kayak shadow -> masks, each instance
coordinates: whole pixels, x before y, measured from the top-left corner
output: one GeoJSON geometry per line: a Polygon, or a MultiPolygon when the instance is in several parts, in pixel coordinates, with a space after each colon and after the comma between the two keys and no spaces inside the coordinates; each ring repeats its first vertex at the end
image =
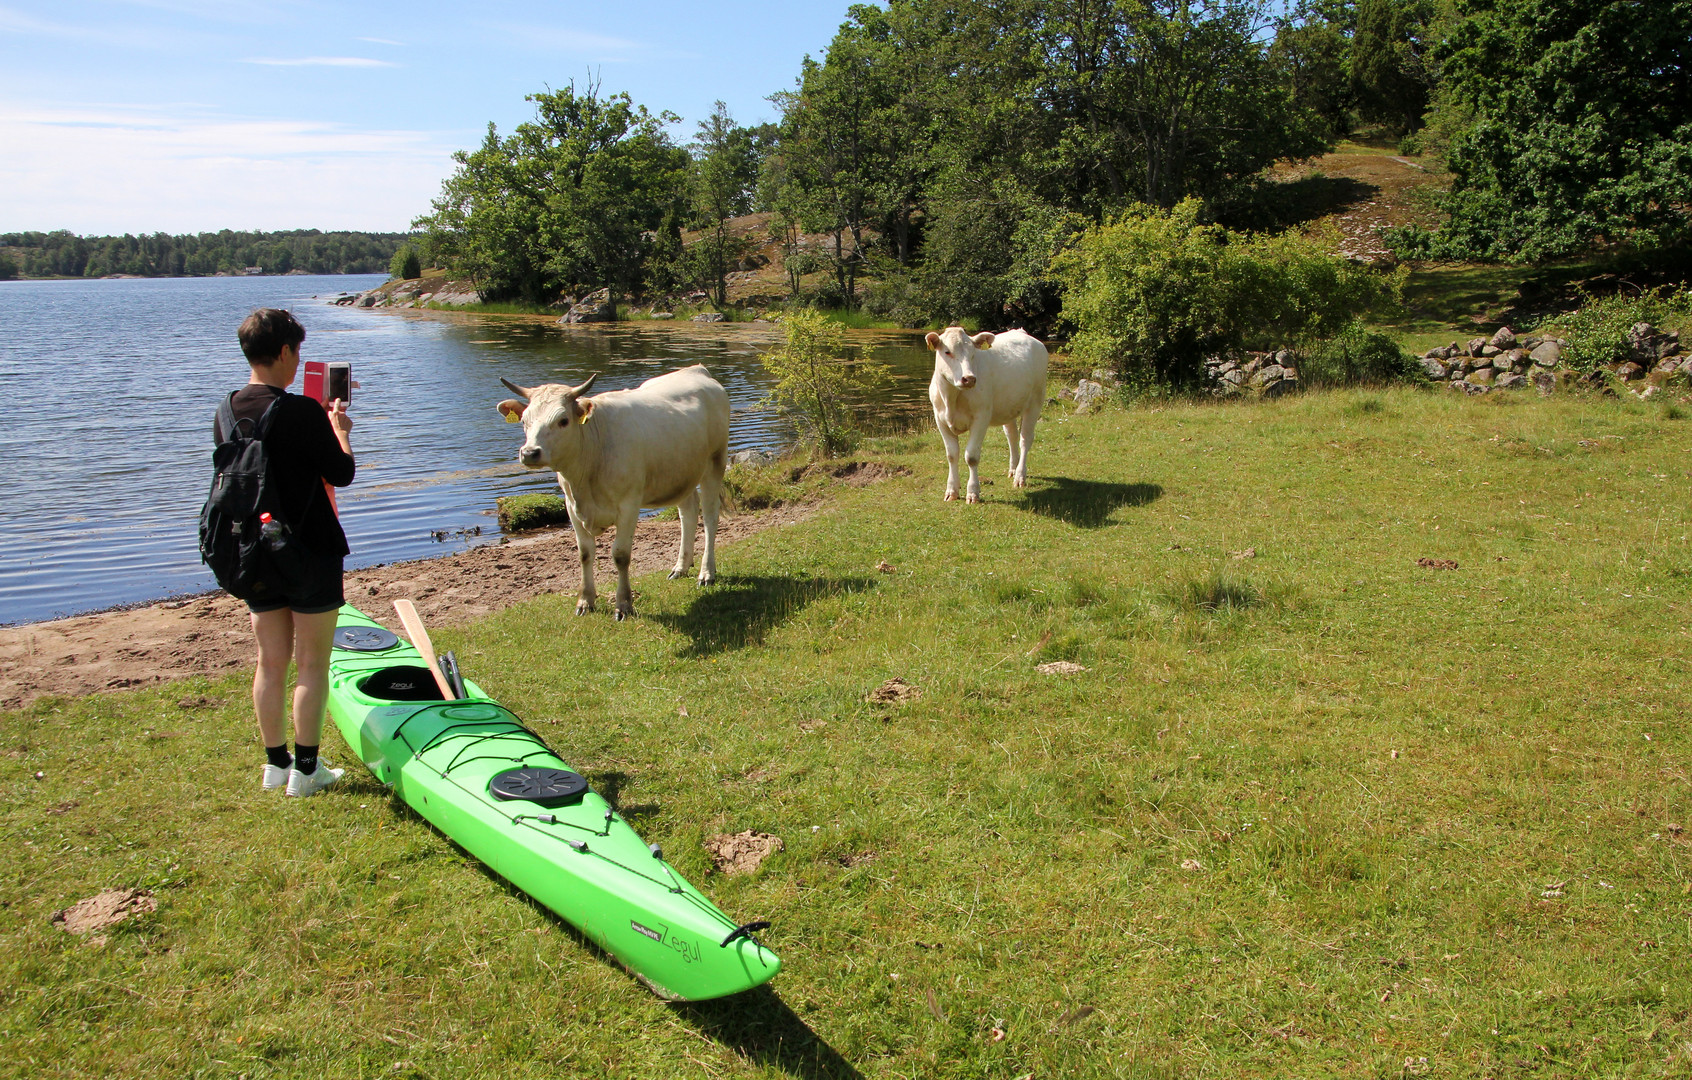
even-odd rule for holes
{"type": "Polygon", "coordinates": [[[703,1034],[751,1060],[803,1080],[862,1080],[863,1074],[837,1052],[781,999],[767,984],[736,995],[704,1002],[672,1002],[669,1007],[703,1034]]]}
{"type": "Polygon", "coordinates": [[[705,657],[762,643],[766,635],[813,602],[838,595],[861,592],[876,586],[875,580],[865,577],[852,577],[747,575],[719,577],[715,584],[705,589],[680,614],[658,613],[649,618],[688,637],[690,643],[678,654],[685,658],[705,657]]]}
{"type": "MultiPolygon", "coordinates": [[[[668,1001],[664,1003],[703,1034],[755,1061],[779,1069],[800,1080],[863,1080],[863,1074],[847,1061],[800,1018],[767,984],[738,994],[703,1002],[668,1001]]],[[[618,960],[579,929],[487,866],[397,797],[391,797],[394,809],[439,836],[495,889],[534,912],[536,916],[603,964],[626,972],[618,960]]],[[[640,982],[631,973],[630,988],[640,988],[640,982]]]]}
{"type": "Polygon", "coordinates": [[[1127,484],[1056,477],[1036,477],[1041,486],[1024,489],[1021,506],[1033,513],[1058,519],[1072,525],[1085,528],[1100,528],[1109,523],[1110,514],[1122,506],[1144,506],[1161,497],[1164,492],[1160,485],[1144,483],[1127,484]]]}
{"type": "Polygon", "coordinates": [[[643,825],[658,816],[661,806],[656,803],[623,804],[621,797],[624,787],[632,780],[628,773],[617,770],[588,770],[585,774],[593,790],[597,793],[627,822],[638,831],[643,825]]]}

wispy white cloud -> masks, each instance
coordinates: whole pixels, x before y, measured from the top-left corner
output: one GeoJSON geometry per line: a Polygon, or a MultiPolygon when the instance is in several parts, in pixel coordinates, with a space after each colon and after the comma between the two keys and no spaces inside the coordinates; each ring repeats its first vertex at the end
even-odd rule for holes
{"type": "Polygon", "coordinates": [[[383,38],[371,37],[360,37],[356,40],[377,44],[399,47],[404,47],[405,43],[398,41],[383,38]]]}
{"type": "Polygon", "coordinates": [[[584,54],[621,53],[643,53],[651,50],[641,42],[568,28],[540,25],[503,22],[481,24],[482,28],[494,31],[506,44],[528,50],[538,50],[584,54]]]}
{"type": "Polygon", "coordinates": [[[119,26],[110,24],[88,25],[47,20],[4,6],[0,6],[0,32],[61,39],[134,49],[138,48],[155,49],[170,43],[170,38],[162,31],[153,27],[119,26]]]}
{"type": "Polygon", "coordinates": [[[386,68],[400,66],[394,62],[362,57],[301,57],[297,58],[244,58],[242,63],[281,67],[333,67],[356,68],[386,68]]]}
{"type": "Polygon", "coordinates": [[[0,230],[66,228],[86,234],[162,230],[176,232],[223,228],[317,228],[402,229],[429,205],[452,166],[450,156],[463,134],[397,129],[367,129],[345,124],[207,114],[198,110],[21,105],[0,101],[0,189],[8,194],[0,209],[0,230]]]}

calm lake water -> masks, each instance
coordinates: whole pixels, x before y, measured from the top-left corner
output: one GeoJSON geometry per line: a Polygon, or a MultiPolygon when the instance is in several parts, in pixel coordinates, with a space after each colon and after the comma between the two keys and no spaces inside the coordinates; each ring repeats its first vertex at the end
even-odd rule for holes
{"type": "MultiPolygon", "coordinates": [[[[235,327],[255,306],[289,307],[307,328],[304,359],[349,361],[359,385],[352,402],[357,480],[340,495],[340,514],[353,551],[350,568],[434,555],[499,537],[493,502],[502,494],[557,490],[552,474],[527,471],[514,462],[522,430],[501,420],[494,405],[508,394],[498,377],[524,385],[579,381],[598,371],[595,392],[626,387],[685,364],[703,362],[728,390],[734,407],[730,450],[780,446],[789,436],[778,416],[752,407],[769,385],[757,358],[780,338],[776,326],[661,323],[567,328],[536,320],[362,310],[329,304],[336,295],[377,285],[382,276],[297,277],[0,282],[0,626],[214,588],[197,552],[197,515],[210,481],[211,419],[221,396],[246,381],[247,369],[235,339],[235,327]]],[[[922,402],[933,361],[917,333],[850,333],[855,348],[894,369],[893,406],[922,402]]]]}

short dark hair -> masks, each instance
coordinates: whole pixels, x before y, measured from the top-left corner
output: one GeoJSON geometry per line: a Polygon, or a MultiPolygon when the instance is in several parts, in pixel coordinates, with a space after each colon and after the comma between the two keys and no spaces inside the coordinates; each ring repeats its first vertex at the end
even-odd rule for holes
{"type": "Polygon", "coordinates": [[[290,312],[284,309],[261,308],[255,310],[243,321],[238,330],[238,336],[242,351],[251,365],[267,365],[276,361],[284,348],[301,344],[306,336],[306,331],[290,312]]]}

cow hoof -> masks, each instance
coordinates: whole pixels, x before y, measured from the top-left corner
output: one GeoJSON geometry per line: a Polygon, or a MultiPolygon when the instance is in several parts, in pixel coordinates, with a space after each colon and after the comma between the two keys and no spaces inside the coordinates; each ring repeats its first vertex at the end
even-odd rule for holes
{"type": "Polygon", "coordinates": [[[944,496],[943,501],[955,501],[958,497],[957,491],[947,491],[944,496]]]}
{"type": "Polygon", "coordinates": [[[715,580],[714,574],[713,576],[702,576],[698,578],[698,587],[706,587],[714,584],[715,580]]]}
{"type": "Polygon", "coordinates": [[[977,504],[981,502],[981,497],[977,494],[971,494],[967,496],[966,502],[970,504],[977,504]]]}
{"type": "Polygon", "coordinates": [[[615,620],[620,622],[633,616],[633,612],[631,611],[626,612],[620,609],[617,609],[614,615],[615,620]]]}
{"type": "Polygon", "coordinates": [[[592,603],[587,601],[579,601],[576,607],[575,614],[578,616],[584,616],[590,613],[594,610],[592,603]]]}
{"type": "Polygon", "coordinates": [[[676,568],[671,571],[668,576],[668,579],[673,580],[683,576],[686,572],[686,568],[676,568]]]}

